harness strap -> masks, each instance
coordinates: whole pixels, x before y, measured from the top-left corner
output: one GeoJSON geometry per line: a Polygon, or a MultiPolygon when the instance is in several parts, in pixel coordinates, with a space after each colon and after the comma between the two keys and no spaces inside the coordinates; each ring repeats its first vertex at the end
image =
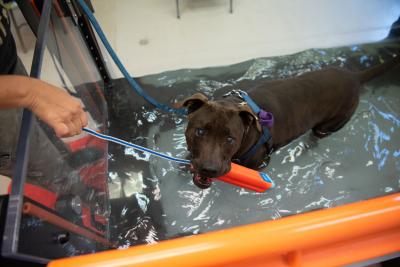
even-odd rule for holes
{"type": "Polygon", "coordinates": [[[238,90],[238,92],[241,98],[246,101],[248,105],[255,114],[259,115],[261,109],[252,99],[247,93],[241,90],[238,90]]]}
{"type": "Polygon", "coordinates": [[[266,126],[262,126],[262,128],[263,132],[261,136],[258,140],[256,144],[255,144],[246,152],[242,155],[236,159],[235,159],[238,163],[246,161],[248,159],[253,156],[260,147],[266,143],[270,146],[271,140],[272,140],[272,136],[270,134],[269,130],[266,126]]]}
{"type": "Polygon", "coordinates": [[[274,121],[273,113],[262,110],[252,99],[247,93],[241,90],[233,90],[223,96],[227,96],[234,95],[244,100],[255,114],[257,114],[259,120],[258,120],[262,127],[262,134],[257,142],[247,151],[242,155],[233,161],[240,163],[252,157],[256,152],[262,145],[267,144],[271,153],[272,151],[272,136],[270,133],[269,128],[273,127],[274,121]]]}

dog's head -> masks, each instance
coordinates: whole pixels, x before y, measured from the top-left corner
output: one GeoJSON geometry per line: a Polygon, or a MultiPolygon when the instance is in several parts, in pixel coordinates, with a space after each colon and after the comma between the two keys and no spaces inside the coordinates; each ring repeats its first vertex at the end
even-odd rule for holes
{"type": "Polygon", "coordinates": [[[243,103],[236,103],[228,100],[210,101],[203,94],[197,93],[184,101],[180,105],[186,107],[188,111],[188,125],[185,133],[188,150],[191,152],[191,162],[194,173],[202,177],[213,178],[221,176],[230,171],[230,167],[231,161],[241,148],[243,139],[252,124],[258,125],[255,115],[251,111],[247,104],[243,103]]]}

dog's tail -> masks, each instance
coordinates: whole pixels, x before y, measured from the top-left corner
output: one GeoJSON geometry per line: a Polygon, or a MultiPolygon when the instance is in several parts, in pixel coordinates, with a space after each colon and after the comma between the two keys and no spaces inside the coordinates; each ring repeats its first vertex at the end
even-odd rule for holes
{"type": "Polygon", "coordinates": [[[397,56],[390,60],[382,64],[373,67],[363,71],[358,72],[357,74],[361,83],[365,83],[374,78],[385,73],[387,71],[400,64],[400,55],[397,55],[397,56]]]}

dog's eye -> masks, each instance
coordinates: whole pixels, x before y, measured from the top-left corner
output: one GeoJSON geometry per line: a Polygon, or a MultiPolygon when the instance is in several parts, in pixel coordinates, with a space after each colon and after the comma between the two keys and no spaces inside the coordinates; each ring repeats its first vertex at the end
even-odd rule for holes
{"type": "Polygon", "coordinates": [[[227,137],[227,142],[230,144],[234,144],[235,143],[235,139],[232,137],[227,137]]]}
{"type": "Polygon", "coordinates": [[[197,128],[195,132],[196,136],[201,137],[202,135],[203,137],[205,133],[205,129],[201,128],[197,128]]]}

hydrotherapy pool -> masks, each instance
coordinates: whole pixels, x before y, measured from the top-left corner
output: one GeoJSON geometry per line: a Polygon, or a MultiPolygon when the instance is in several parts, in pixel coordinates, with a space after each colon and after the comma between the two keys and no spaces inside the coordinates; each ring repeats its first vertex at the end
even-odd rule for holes
{"type": "MultiPolygon", "coordinates": [[[[175,237],[203,233],[209,231],[278,218],[317,209],[327,208],[397,192],[400,188],[400,149],[399,129],[400,125],[400,76],[399,67],[366,84],[357,111],[349,123],[340,131],[313,144],[307,133],[274,153],[268,167],[263,170],[274,180],[276,187],[264,193],[256,193],[217,181],[208,190],[201,190],[193,184],[191,174],[182,166],[109,143],[109,188],[111,200],[111,240],[116,242],[118,248],[143,243],[151,243],[175,237]]],[[[312,49],[294,55],[270,58],[260,58],[229,66],[203,69],[174,71],[143,77],[138,80],[146,91],[163,103],[173,104],[196,92],[202,92],[211,98],[233,89],[246,89],[264,80],[281,79],[332,65],[353,70],[361,70],[389,59],[399,51],[400,45],[392,40],[378,43],[329,49],[312,49]]],[[[186,122],[185,118],[157,111],[132,92],[124,79],[114,80],[114,87],[108,103],[110,111],[110,134],[125,140],[182,158],[187,155],[184,133],[186,122]]]]}

